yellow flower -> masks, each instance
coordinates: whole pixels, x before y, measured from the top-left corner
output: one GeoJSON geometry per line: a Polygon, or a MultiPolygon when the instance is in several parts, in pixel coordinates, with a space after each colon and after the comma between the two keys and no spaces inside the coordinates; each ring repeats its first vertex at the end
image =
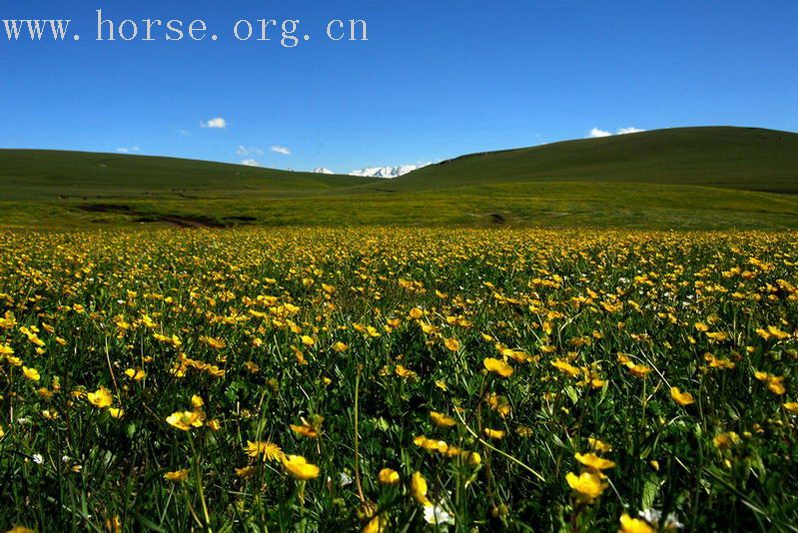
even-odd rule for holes
{"type": "Polygon", "coordinates": [[[620,528],[617,533],[656,533],[656,530],[649,525],[645,520],[630,517],[628,514],[624,513],[620,519],[620,528]]]}
{"type": "Polygon", "coordinates": [[[28,528],[24,526],[14,526],[5,533],[35,533],[33,529],[28,528]]]}
{"type": "Polygon", "coordinates": [[[301,338],[301,340],[302,344],[309,347],[314,346],[316,341],[313,337],[305,335],[304,334],[301,338]]]}
{"type": "Polygon", "coordinates": [[[532,436],[533,434],[533,429],[530,427],[523,425],[518,425],[516,429],[516,433],[520,436],[524,438],[528,438],[532,436]]]}
{"type": "Polygon", "coordinates": [[[189,469],[183,469],[179,470],[165,473],[163,477],[166,481],[169,481],[175,483],[181,482],[187,479],[189,473],[189,469]]]}
{"type": "Polygon", "coordinates": [[[606,487],[599,474],[588,472],[584,472],[579,475],[569,472],[566,476],[566,480],[571,489],[575,492],[577,499],[585,503],[591,503],[602,494],[606,487]]]}
{"type": "Polygon", "coordinates": [[[376,515],[370,519],[370,520],[366,525],[361,531],[361,533],[381,533],[387,530],[388,523],[388,519],[383,515],[376,515]]]}
{"type": "Polygon", "coordinates": [[[321,427],[325,418],[320,415],[313,415],[310,422],[301,417],[302,425],[297,425],[291,424],[290,428],[296,433],[307,438],[316,439],[318,438],[321,431],[321,427]]]}
{"type": "Polygon", "coordinates": [[[599,439],[590,437],[588,441],[592,449],[596,451],[601,453],[608,452],[612,452],[612,446],[604,442],[599,439]]]}
{"type": "Polygon", "coordinates": [[[592,470],[599,471],[612,468],[616,466],[616,462],[599,457],[593,453],[582,454],[580,453],[575,453],[575,458],[578,462],[592,470]]]}
{"type": "Polygon", "coordinates": [[[390,468],[383,468],[378,475],[379,482],[385,485],[394,485],[398,484],[400,480],[400,476],[398,472],[390,468]]]}
{"type": "Polygon", "coordinates": [[[512,375],[513,369],[510,365],[503,361],[498,359],[492,358],[484,358],[483,363],[484,367],[490,372],[494,372],[500,376],[506,378],[512,375]]]}
{"type": "Polygon", "coordinates": [[[690,393],[686,392],[681,392],[678,387],[671,387],[670,392],[672,399],[677,403],[682,406],[686,406],[694,403],[695,401],[693,397],[690,393]]]}
{"type": "Polygon", "coordinates": [[[418,375],[414,372],[406,368],[402,365],[397,365],[395,369],[395,374],[402,378],[414,378],[418,375]]]}
{"type": "Polygon", "coordinates": [[[348,346],[344,343],[339,341],[335,343],[334,343],[332,347],[333,350],[339,353],[343,352],[348,349],[348,346]]]}
{"type": "Polygon", "coordinates": [[[306,459],[302,456],[294,455],[289,455],[282,458],[282,462],[284,467],[289,474],[296,479],[305,481],[318,477],[320,470],[318,466],[308,463],[306,459]]]}
{"type": "Polygon", "coordinates": [[[705,332],[706,336],[711,340],[720,342],[728,340],[731,337],[725,332],[705,332]]]}
{"type": "Polygon", "coordinates": [[[215,349],[219,350],[226,347],[226,342],[222,339],[218,339],[211,337],[205,336],[201,336],[200,341],[215,349]]]}
{"type": "Polygon", "coordinates": [[[511,410],[511,406],[507,397],[502,395],[499,395],[495,393],[491,393],[487,398],[487,402],[489,407],[493,410],[499,413],[499,414],[503,419],[510,414],[511,410]]]}
{"type": "Polygon", "coordinates": [[[727,449],[740,442],[740,437],[734,432],[728,432],[716,435],[713,439],[713,444],[718,448],[722,450],[727,449]]]}
{"type": "Polygon", "coordinates": [[[105,408],[111,405],[113,401],[113,397],[111,393],[108,389],[101,385],[95,392],[90,392],[85,395],[87,399],[91,404],[100,409],[105,408]]]}
{"type": "Polygon", "coordinates": [[[122,408],[110,407],[108,411],[112,418],[119,419],[123,417],[125,412],[122,408]]]}
{"type": "Polygon", "coordinates": [[[417,307],[415,307],[409,312],[409,316],[414,319],[418,319],[421,318],[424,314],[423,310],[417,307]]]}
{"type": "Polygon", "coordinates": [[[255,471],[255,467],[251,466],[247,466],[240,468],[235,468],[235,472],[237,476],[243,479],[246,479],[252,476],[255,471]]]}
{"type": "Polygon", "coordinates": [[[246,452],[249,457],[255,458],[259,455],[262,455],[263,460],[268,460],[272,461],[281,460],[284,455],[282,451],[278,445],[267,441],[248,441],[246,449],[246,452]]]}
{"type": "Polygon", "coordinates": [[[260,371],[260,367],[255,362],[251,361],[246,361],[243,366],[248,372],[252,374],[256,374],[260,371]]]}
{"type": "Polygon", "coordinates": [[[192,406],[195,410],[200,408],[204,406],[204,400],[198,395],[193,395],[190,400],[192,406]]]}
{"type": "Polygon", "coordinates": [[[129,368],[125,370],[125,375],[134,380],[135,381],[140,381],[146,376],[146,372],[139,368],[138,369],[129,368]]]}
{"type": "Polygon", "coordinates": [[[486,436],[492,439],[499,440],[504,438],[507,433],[503,430],[494,429],[488,428],[484,428],[484,432],[486,436]]]}
{"type": "Polygon", "coordinates": [[[478,452],[463,452],[463,458],[467,458],[470,465],[475,467],[481,464],[482,461],[481,456],[478,452]]]}
{"type": "Polygon", "coordinates": [[[767,383],[767,386],[770,391],[777,395],[782,395],[786,393],[786,389],[783,383],[784,377],[775,376],[775,375],[761,371],[755,371],[754,375],[756,379],[767,383]]]}
{"type": "Polygon", "coordinates": [[[461,343],[455,338],[447,338],[443,341],[447,349],[451,351],[456,352],[461,349],[461,343]]]}
{"type": "Polygon", "coordinates": [[[551,362],[552,366],[565,373],[571,377],[577,377],[580,373],[580,369],[572,365],[565,361],[560,360],[556,360],[551,362]]]}
{"type": "Polygon", "coordinates": [[[435,425],[442,427],[451,427],[456,425],[456,421],[452,418],[440,413],[432,411],[430,413],[430,417],[435,425]]]}
{"type": "Polygon", "coordinates": [[[429,439],[422,435],[414,438],[413,442],[417,446],[421,447],[429,451],[437,451],[441,453],[445,453],[449,447],[445,441],[433,439],[429,439]]]}
{"type": "Polygon", "coordinates": [[[734,362],[724,359],[715,357],[712,353],[705,353],[704,358],[709,364],[710,368],[732,369],[736,366],[734,362]]]}
{"type": "Polygon", "coordinates": [[[30,368],[23,365],[22,369],[24,376],[28,379],[34,381],[40,381],[40,375],[38,371],[34,368],[30,368]]]}
{"type": "Polygon", "coordinates": [[[413,498],[420,504],[426,506],[431,504],[427,497],[428,487],[426,481],[420,472],[417,471],[412,474],[410,488],[413,498]]]}
{"type": "Polygon", "coordinates": [[[786,389],[783,383],[784,377],[771,376],[768,381],[768,389],[772,392],[777,395],[783,395],[786,393],[786,389]]]}
{"type": "Polygon", "coordinates": [[[625,364],[625,365],[631,374],[636,377],[645,378],[647,374],[653,370],[646,365],[642,364],[634,364],[631,360],[625,364]]]}
{"type": "Polygon", "coordinates": [[[196,411],[187,411],[179,412],[179,411],[170,415],[166,420],[168,424],[177,429],[184,431],[188,431],[192,428],[198,428],[203,426],[203,418],[201,413],[196,411]]]}
{"type": "Polygon", "coordinates": [[[782,405],[788,410],[788,411],[794,414],[798,414],[798,402],[787,402],[782,405]]]}

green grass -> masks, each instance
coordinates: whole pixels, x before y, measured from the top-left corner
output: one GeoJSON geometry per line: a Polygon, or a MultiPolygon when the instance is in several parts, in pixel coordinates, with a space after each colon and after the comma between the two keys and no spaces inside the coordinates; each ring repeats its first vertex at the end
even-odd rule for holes
{"type": "Polygon", "coordinates": [[[745,128],[683,128],[607,138],[575,141],[525,149],[466,156],[390,180],[299,173],[178,159],[70,152],[0,150],[0,226],[20,228],[76,228],[138,225],[155,223],[186,226],[285,225],[331,226],[368,225],[426,226],[629,227],[652,229],[798,229],[798,134],[745,128]]]}
{"type": "Polygon", "coordinates": [[[131,200],[123,203],[129,212],[90,212],[81,207],[87,202],[65,201],[57,203],[7,202],[0,212],[5,227],[28,228],[74,228],[149,225],[158,220],[173,225],[200,226],[232,226],[246,224],[277,226],[328,226],[333,227],[389,225],[433,227],[438,226],[467,227],[505,226],[566,228],[591,227],[633,227],[643,229],[798,229],[798,197],[794,196],[690,186],[598,183],[543,183],[535,184],[509,184],[401,194],[382,193],[282,198],[163,200],[131,200]]]}
{"type": "Polygon", "coordinates": [[[346,228],[245,228],[228,230],[0,232],[0,529],[23,525],[39,531],[291,531],[361,531],[375,514],[390,531],[444,532],[428,525],[414,476],[426,479],[426,500],[455,517],[450,531],[617,532],[623,514],[672,515],[689,531],[796,531],[798,516],[798,301],[795,234],[751,232],[681,232],[346,228]],[[274,454],[263,457],[256,442],[267,442],[320,468],[302,481],[274,454]],[[385,468],[396,470],[395,485],[382,484],[378,473],[385,468]],[[587,488],[568,483],[579,473],[591,480],[587,488]],[[604,481],[590,468],[604,468],[604,481]]]}
{"type": "Polygon", "coordinates": [[[176,198],[213,197],[279,196],[328,193],[337,189],[360,186],[377,181],[373,179],[276,170],[229,164],[171,158],[76,152],[27,150],[0,150],[0,200],[22,200],[45,201],[68,199],[120,199],[143,198],[167,199],[176,198]]]}
{"type": "Polygon", "coordinates": [[[418,190],[490,183],[557,181],[584,181],[694,185],[773,192],[798,193],[798,134],[753,128],[705,127],[661,130],[596,139],[570,141],[515,150],[469,155],[425,168],[390,183],[390,189],[398,191],[418,190]]]}

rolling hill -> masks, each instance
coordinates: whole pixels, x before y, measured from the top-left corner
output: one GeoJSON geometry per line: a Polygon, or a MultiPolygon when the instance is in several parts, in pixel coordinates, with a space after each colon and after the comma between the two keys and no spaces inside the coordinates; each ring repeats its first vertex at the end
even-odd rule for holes
{"type": "Polygon", "coordinates": [[[771,192],[798,193],[798,134],[764,129],[728,127],[698,127],[660,130],[601,138],[569,141],[528,148],[468,155],[423,168],[392,181],[389,190],[404,191],[517,182],[562,181],[627,182],[664,184],[695,185],[771,192]]]}
{"type": "Polygon", "coordinates": [[[144,156],[26,150],[0,150],[0,228],[48,228],[114,227],[157,223],[181,226],[288,225],[358,226],[363,225],[585,227],[631,227],[647,229],[798,229],[798,134],[751,128],[710,127],[663,130],[606,138],[570,141],[536,147],[470,155],[433,165],[392,180],[282,171],[208,162],[144,156]]]}
{"type": "Polygon", "coordinates": [[[256,194],[270,196],[317,194],[327,193],[336,189],[359,186],[380,181],[372,178],[285,171],[231,164],[162,157],[78,152],[31,150],[0,150],[0,200],[39,200],[76,197],[97,198],[184,197],[224,197],[256,194]]]}

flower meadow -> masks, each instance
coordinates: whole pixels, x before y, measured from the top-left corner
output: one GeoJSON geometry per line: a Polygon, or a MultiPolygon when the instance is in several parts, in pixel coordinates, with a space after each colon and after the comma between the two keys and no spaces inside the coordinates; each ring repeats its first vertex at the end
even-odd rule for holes
{"type": "Polygon", "coordinates": [[[691,233],[600,231],[285,228],[273,229],[0,233],[0,527],[20,531],[438,531],[795,531],[798,518],[798,235],[789,233],[691,233]]]}

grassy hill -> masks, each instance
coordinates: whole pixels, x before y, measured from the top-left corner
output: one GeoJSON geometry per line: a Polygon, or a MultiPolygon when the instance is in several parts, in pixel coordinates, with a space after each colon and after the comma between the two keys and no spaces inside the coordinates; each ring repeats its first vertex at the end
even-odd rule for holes
{"type": "Polygon", "coordinates": [[[521,149],[468,155],[425,168],[392,181],[389,188],[398,191],[406,191],[515,182],[565,181],[626,182],[664,184],[696,185],[773,192],[798,193],[798,134],[763,129],[727,127],[699,127],[661,130],[602,138],[570,141],[521,149]]]}
{"type": "Polygon", "coordinates": [[[181,226],[282,225],[356,226],[381,224],[431,226],[630,227],[650,229],[798,229],[798,134],[767,130],[723,127],[670,129],[608,138],[571,141],[531,148],[464,156],[390,180],[289,172],[225,164],[155,157],[25,150],[0,150],[0,227],[33,228],[114,227],[157,223],[181,226]]]}
{"type": "Polygon", "coordinates": [[[139,198],[222,197],[256,195],[276,196],[326,193],[337,189],[365,185],[378,179],[284,171],[230,164],[172,158],[77,152],[30,150],[0,150],[0,200],[46,200],[78,197],[93,198],[139,198]]]}

